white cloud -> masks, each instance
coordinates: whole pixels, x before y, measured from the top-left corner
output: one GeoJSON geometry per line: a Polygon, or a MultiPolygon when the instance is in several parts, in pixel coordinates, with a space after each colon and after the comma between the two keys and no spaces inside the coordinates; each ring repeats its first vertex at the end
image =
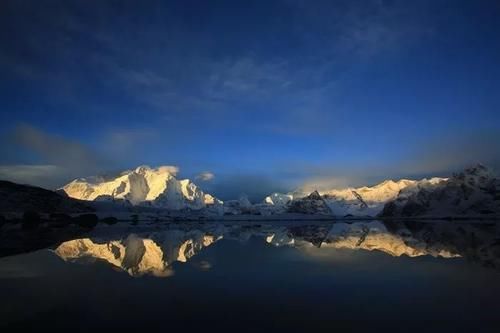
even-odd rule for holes
{"type": "Polygon", "coordinates": [[[207,171],[201,173],[196,176],[196,180],[205,181],[210,181],[214,179],[215,177],[214,173],[207,171]]]}
{"type": "Polygon", "coordinates": [[[157,168],[159,169],[157,170],[161,171],[165,171],[169,173],[174,175],[174,176],[178,174],[179,172],[179,167],[175,166],[161,166],[157,168]]]}

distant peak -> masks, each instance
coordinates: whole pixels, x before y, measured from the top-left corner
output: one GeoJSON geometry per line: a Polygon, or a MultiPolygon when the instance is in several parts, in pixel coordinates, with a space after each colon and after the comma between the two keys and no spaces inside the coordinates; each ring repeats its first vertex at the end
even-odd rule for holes
{"type": "Polygon", "coordinates": [[[462,180],[466,178],[471,179],[483,179],[480,181],[483,181],[487,179],[492,179],[496,178],[494,173],[493,170],[482,164],[478,164],[468,167],[461,172],[457,173],[454,173],[452,178],[460,180],[462,180]]]}
{"type": "Polygon", "coordinates": [[[471,166],[465,169],[464,171],[466,174],[475,175],[480,175],[491,174],[492,172],[492,170],[486,166],[480,163],[477,164],[472,166],[471,166]]]}
{"type": "Polygon", "coordinates": [[[401,179],[396,181],[392,179],[387,179],[378,184],[372,187],[376,189],[381,189],[387,187],[405,187],[410,184],[416,182],[411,180],[405,179],[401,179]]]}
{"type": "MultiPolygon", "coordinates": [[[[389,184],[393,184],[397,183],[391,179],[387,179],[376,185],[374,186],[377,187],[381,187],[385,186],[389,184]]],[[[399,181],[397,182],[398,184],[399,182],[399,181]]]]}
{"type": "Polygon", "coordinates": [[[308,197],[309,199],[316,200],[321,200],[321,196],[317,190],[316,190],[312,192],[311,193],[308,197]]]}

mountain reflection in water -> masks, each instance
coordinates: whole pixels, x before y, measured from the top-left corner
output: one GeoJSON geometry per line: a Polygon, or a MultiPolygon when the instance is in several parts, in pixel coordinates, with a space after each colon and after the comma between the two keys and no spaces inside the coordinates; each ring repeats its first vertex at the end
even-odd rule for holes
{"type": "Polygon", "coordinates": [[[385,222],[371,221],[340,223],[281,221],[271,224],[260,222],[230,224],[226,223],[175,223],[131,226],[127,224],[97,227],[85,238],[66,242],[53,249],[47,249],[0,259],[0,291],[3,301],[0,305],[0,330],[5,332],[24,331],[75,332],[180,330],[189,332],[207,330],[239,332],[336,330],[345,331],[379,331],[386,328],[404,332],[498,331],[498,316],[500,251],[499,228],[496,224],[460,223],[453,222],[423,223],[404,221],[385,222]]]}
{"type": "MultiPolygon", "coordinates": [[[[173,274],[171,266],[173,262],[185,262],[204,249],[221,240],[233,240],[245,242],[252,238],[262,239],[275,246],[293,247],[308,253],[320,254],[328,249],[345,249],[370,251],[377,250],[396,257],[402,256],[415,257],[427,255],[442,258],[451,258],[462,257],[468,261],[494,268],[500,268],[500,243],[499,228],[497,224],[457,223],[448,222],[430,223],[403,221],[386,222],[378,221],[363,222],[301,225],[235,225],[213,224],[166,225],[164,229],[158,231],[111,235],[100,235],[95,237],[71,240],[61,244],[54,250],[58,256],[68,262],[90,263],[97,262],[105,262],[134,276],[152,275],[160,277],[167,277],[173,274]]],[[[210,269],[210,263],[201,263],[204,269],[210,269]]]]}

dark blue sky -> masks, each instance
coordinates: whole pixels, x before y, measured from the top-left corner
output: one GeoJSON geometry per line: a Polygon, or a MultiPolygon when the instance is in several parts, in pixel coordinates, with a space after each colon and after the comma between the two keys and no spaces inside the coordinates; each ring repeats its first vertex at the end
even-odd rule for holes
{"type": "Polygon", "coordinates": [[[225,198],[247,192],[254,199],[269,191],[290,189],[303,183],[341,186],[375,182],[384,178],[415,177],[446,174],[474,161],[499,166],[500,136],[500,2],[496,1],[207,1],[5,1],[0,1],[0,128],[2,135],[0,177],[55,188],[71,178],[133,167],[140,164],[179,166],[181,176],[193,178],[204,170],[216,176],[201,185],[225,198]]]}

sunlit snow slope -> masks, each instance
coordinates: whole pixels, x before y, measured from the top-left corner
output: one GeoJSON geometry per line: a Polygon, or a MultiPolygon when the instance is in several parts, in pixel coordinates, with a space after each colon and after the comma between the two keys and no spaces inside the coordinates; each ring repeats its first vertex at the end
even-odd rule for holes
{"type": "Polygon", "coordinates": [[[88,179],[83,178],[77,179],[64,186],[62,189],[69,197],[85,200],[95,200],[124,201],[134,205],[146,205],[160,208],[175,209],[181,209],[185,208],[198,209],[204,208],[208,205],[221,204],[222,202],[210,195],[206,194],[188,179],[178,180],[173,173],[171,167],[165,167],[151,168],[147,166],[141,166],[131,171],[126,171],[122,173],[116,178],[106,179],[95,177],[88,179]]]}

